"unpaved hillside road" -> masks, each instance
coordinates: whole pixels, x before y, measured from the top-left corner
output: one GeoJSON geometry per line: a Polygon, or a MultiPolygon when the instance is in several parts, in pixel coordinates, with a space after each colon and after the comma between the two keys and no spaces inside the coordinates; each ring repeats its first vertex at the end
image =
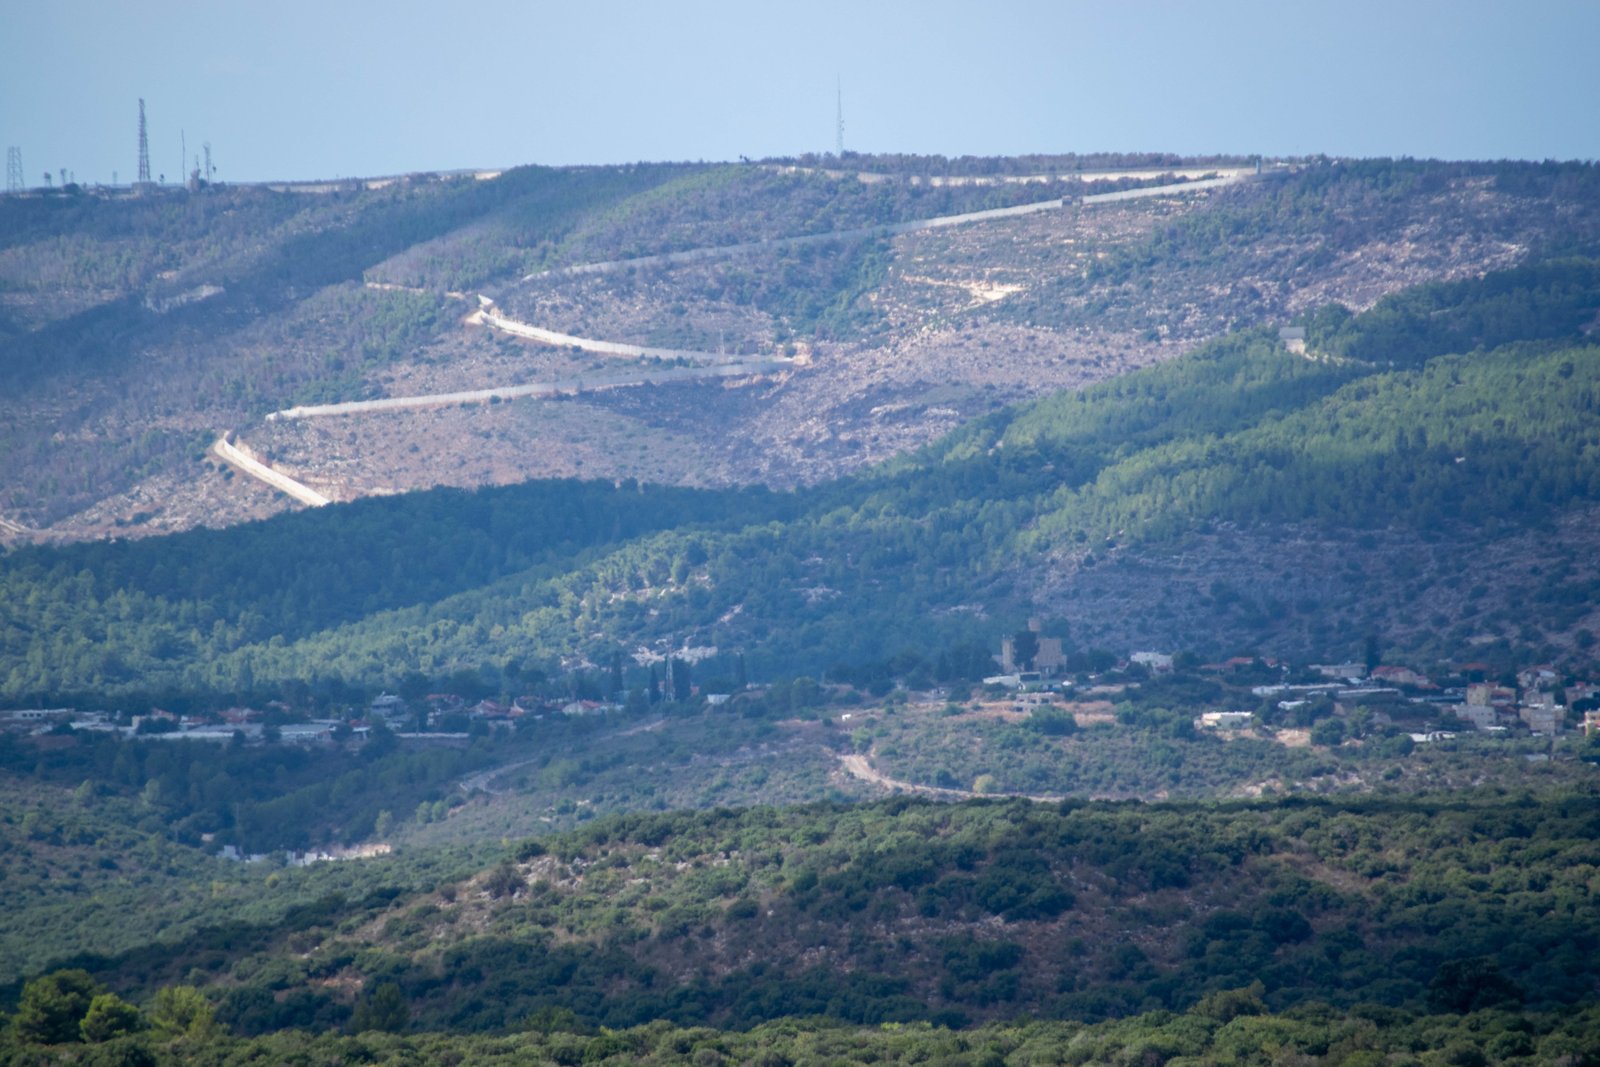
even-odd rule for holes
{"type": "MultiPolygon", "coordinates": [[[[493,796],[505,795],[512,790],[491,788],[489,783],[500,776],[540,762],[548,757],[536,757],[499,766],[475,773],[462,779],[458,784],[459,789],[465,793],[481,792],[493,796]]],[[[614,738],[627,737],[664,728],[669,720],[662,718],[619,731],[607,736],[614,738]]]]}
{"type": "Polygon", "coordinates": [[[499,766],[471,775],[461,780],[458,784],[461,791],[470,795],[475,792],[481,792],[493,796],[505,795],[511,790],[491,788],[488,783],[499,776],[539,762],[541,758],[533,758],[499,766]]]}
{"type": "Polygon", "coordinates": [[[668,367],[591,375],[557,381],[456,392],[293,407],[268,414],[267,421],[287,420],[447,406],[531,397],[572,395],[606,389],[657,384],[702,378],[739,377],[767,374],[797,366],[794,360],[782,358],[768,358],[688,367],[668,367]]]}
{"type": "Polygon", "coordinates": [[[469,324],[486,326],[513,335],[559,347],[575,348],[592,353],[629,358],[642,358],[672,360],[685,360],[699,364],[729,362],[731,358],[724,354],[687,350],[656,348],[575,336],[538,327],[505,317],[497,311],[492,300],[480,296],[483,306],[466,320],[469,324]]]}
{"type": "Polygon", "coordinates": [[[903,792],[934,797],[963,800],[968,799],[1006,797],[1026,799],[1044,803],[1057,803],[1066,798],[1060,796],[1002,792],[982,793],[966,790],[922,785],[888,777],[873,768],[869,756],[860,754],[846,754],[839,757],[846,771],[855,778],[872,783],[895,792],[903,792]]]}
{"type": "Polygon", "coordinates": [[[1220,178],[1234,179],[1254,174],[1254,166],[1212,167],[1134,168],[1011,175],[955,175],[931,176],[834,169],[777,164],[762,164],[763,169],[779,174],[817,174],[836,180],[849,177],[867,185],[900,182],[913,186],[924,185],[931,187],[990,186],[1047,184],[1059,181],[1074,181],[1088,183],[1127,179],[1149,179],[1169,176],[1181,179],[1204,179],[1208,174],[1220,178]]]}
{"type": "MultiPolygon", "coordinates": [[[[802,361],[780,357],[730,359],[722,354],[654,348],[563,334],[504,317],[490,297],[479,295],[479,308],[466,322],[551,345],[624,358],[669,360],[693,364],[564,380],[434,394],[291,407],[267,415],[270,421],[417,409],[533,397],[571,395],[587,391],[656,384],[699,378],[738,377],[768,374],[802,365],[802,361]]],[[[1027,204],[898,223],[723,246],[691,249],[634,259],[581,264],[528,275],[524,279],[599,273],[654,264],[683,263],[827,241],[916,232],[1057,210],[1074,203],[1085,205],[1210,189],[1253,178],[1249,173],[1229,172],[1217,178],[1087,196],[1074,200],[1051,199],[1027,204]]],[[[237,449],[224,434],[211,451],[240,471],[311,506],[324,506],[330,499],[237,449]]],[[[940,795],[967,796],[976,794],[896,782],[879,776],[882,786],[940,795]]],[[[367,280],[368,289],[410,291],[410,287],[367,280]]],[[[864,757],[859,766],[846,764],[858,778],[875,774],[864,757]]],[[[996,300],[1006,292],[973,289],[975,300],[996,300]]],[[[465,294],[451,292],[451,298],[467,299],[465,294]]]]}
{"type": "Polygon", "coordinates": [[[1061,209],[1065,203],[1059,198],[1028,204],[906,222],[863,227],[720,246],[704,247],[621,260],[593,262],[532,273],[523,277],[524,282],[547,278],[609,273],[617,270],[697,262],[832,241],[853,240],[882,235],[887,236],[1061,209]]]}
{"type": "Polygon", "coordinates": [[[1202,190],[1222,187],[1239,182],[1254,175],[1234,175],[1165,186],[1137,188],[1085,196],[1078,202],[1085,205],[1092,205],[1170,195],[1176,192],[1202,190]]]}
{"type": "Polygon", "coordinates": [[[309,506],[318,507],[331,503],[330,499],[250,456],[232,444],[225,433],[212,447],[212,452],[224,461],[247,475],[276,489],[309,506]]]}
{"type": "Polygon", "coordinates": [[[1025,204],[910,221],[719,246],[697,248],[620,260],[592,262],[531,273],[522,277],[524,282],[547,278],[607,273],[624,269],[697,262],[829,241],[860,239],[875,236],[890,236],[1013,217],[1061,209],[1074,204],[1089,205],[1217,188],[1255,178],[1254,172],[1231,171],[1217,178],[1084,196],[1074,200],[1057,198],[1025,204]]]}

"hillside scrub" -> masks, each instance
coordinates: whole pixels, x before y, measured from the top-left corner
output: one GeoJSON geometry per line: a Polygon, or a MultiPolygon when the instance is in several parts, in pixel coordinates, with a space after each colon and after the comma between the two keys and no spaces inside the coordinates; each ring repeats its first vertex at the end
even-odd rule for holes
{"type": "Polygon", "coordinates": [[[605,817],[577,831],[514,846],[464,882],[334,895],[232,938],[154,945],[124,957],[84,961],[94,979],[136,1002],[207,952],[218,1019],[242,1034],[344,1026],[357,1006],[352,990],[396,986],[411,1027],[422,1031],[506,1033],[543,1014],[593,1027],[630,1028],[658,1020],[742,1030],[801,1015],[861,1024],[933,1020],[954,1026],[1021,1015],[1091,1022],[1152,1012],[1359,1012],[1380,1003],[1398,1019],[1429,1014],[1559,1012],[1589,997],[1600,930],[1583,903],[1595,865],[1596,798],[1585,791],[1516,795],[1313,798],[1217,805],[887,801],[854,807],[831,805],[605,817]]]}

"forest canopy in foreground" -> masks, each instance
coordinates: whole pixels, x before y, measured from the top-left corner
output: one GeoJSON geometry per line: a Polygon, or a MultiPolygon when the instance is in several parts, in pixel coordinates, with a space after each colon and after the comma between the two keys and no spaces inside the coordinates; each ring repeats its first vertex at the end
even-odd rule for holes
{"type": "Polygon", "coordinates": [[[1095,1062],[1141,1043],[1213,1062],[1250,1062],[1271,1043],[1315,1057],[1370,1051],[1417,1053],[1463,1042],[1497,1061],[1591,1047],[1600,924],[1589,901],[1600,862],[1600,805],[1593,791],[1539,794],[1379,796],[1205,805],[906,801],[607,817],[575,832],[514,844],[469,874],[436,873],[427,885],[403,876],[405,858],[320,872],[283,872],[274,893],[321,892],[258,926],[234,922],[111,957],[78,957],[21,987],[10,1034],[16,1044],[107,1043],[149,1048],[173,1059],[276,1054],[310,1041],[335,1052],[362,1047],[493,1057],[516,1049],[555,1060],[684,1056],[703,1046],[735,1058],[794,1041],[892,1048],[912,1039],[944,1052],[1017,1054],[1035,1038],[1070,1062],[1095,1062]],[[91,1033],[86,1014],[108,994],[127,1006],[111,1029],[91,1033]],[[409,1040],[309,1038],[287,1032],[416,1031],[409,1040]],[[41,1003],[77,1017],[78,1037],[43,1029],[41,1003]],[[190,1022],[173,1029],[171,999],[188,988],[190,1022]],[[956,1035],[926,1025],[986,1027],[956,1035]]]}

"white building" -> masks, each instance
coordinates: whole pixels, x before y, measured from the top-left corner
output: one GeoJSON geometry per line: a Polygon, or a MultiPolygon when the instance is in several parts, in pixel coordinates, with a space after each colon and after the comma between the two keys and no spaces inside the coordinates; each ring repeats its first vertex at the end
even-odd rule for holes
{"type": "Polygon", "coordinates": [[[1208,729],[1235,729],[1246,728],[1252,725],[1254,718],[1254,713],[1246,711],[1214,711],[1203,713],[1196,721],[1196,726],[1208,729]]]}

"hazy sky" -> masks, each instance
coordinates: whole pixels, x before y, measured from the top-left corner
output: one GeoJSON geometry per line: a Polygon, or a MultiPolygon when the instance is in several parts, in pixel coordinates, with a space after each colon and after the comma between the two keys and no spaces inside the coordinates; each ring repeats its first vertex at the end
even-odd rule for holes
{"type": "Polygon", "coordinates": [[[182,130],[192,157],[209,140],[220,180],[327,177],[520,164],[738,158],[832,150],[835,140],[835,84],[842,84],[847,149],[958,155],[1113,150],[1461,158],[1600,158],[1600,0],[1326,0],[874,2],[491,0],[463,3],[345,0],[7,0],[0,4],[0,142],[20,148],[29,184],[65,166],[81,181],[131,180],[137,165],[137,98],[146,99],[153,170],[177,180],[182,130]]]}

